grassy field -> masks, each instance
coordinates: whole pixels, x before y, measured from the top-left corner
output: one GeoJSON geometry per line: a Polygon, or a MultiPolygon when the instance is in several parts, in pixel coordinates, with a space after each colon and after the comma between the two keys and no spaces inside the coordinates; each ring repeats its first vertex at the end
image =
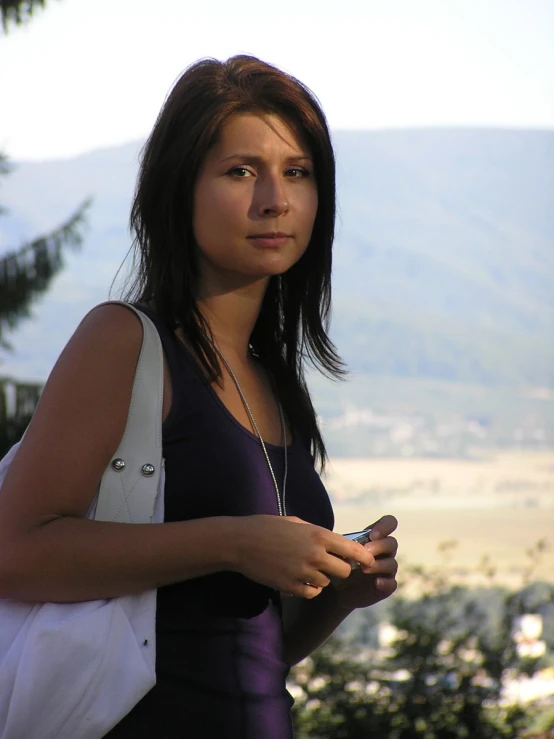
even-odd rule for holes
{"type": "Polygon", "coordinates": [[[486,556],[499,581],[517,588],[530,564],[530,558],[525,554],[540,540],[546,540],[546,548],[538,562],[532,578],[554,581],[554,454],[513,452],[472,462],[453,460],[423,460],[333,459],[325,481],[334,503],[337,531],[345,532],[359,529],[389,512],[399,519],[397,535],[400,544],[399,557],[406,563],[448,568],[457,578],[473,583],[485,581],[475,570],[486,556]],[[453,542],[446,552],[439,548],[446,542],[453,542]]]}

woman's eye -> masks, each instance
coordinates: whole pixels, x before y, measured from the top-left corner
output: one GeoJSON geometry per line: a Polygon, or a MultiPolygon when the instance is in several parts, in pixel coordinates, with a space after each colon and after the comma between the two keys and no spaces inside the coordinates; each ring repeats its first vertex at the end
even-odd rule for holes
{"type": "MultiPolygon", "coordinates": [[[[227,174],[235,178],[242,179],[254,176],[255,173],[246,167],[242,166],[237,166],[228,170],[227,174]]],[[[284,171],[286,176],[286,177],[292,179],[300,179],[310,176],[310,172],[304,168],[298,167],[292,167],[284,171]]]]}
{"type": "Polygon", "coordinates": [[[296,168],[292,168],[288,169],[286,173],[293,178],[301,178],[309,176],[309,172],[303,168],[302,168],[294,167],[296,168]]]}
{"type": "Polygon", "coordinates": [[[245,167],[233,167],[233,168],[229,170],[227,174],[232,175],[238,178],[244,178],[250,175],[252,173],[245,167]]]}

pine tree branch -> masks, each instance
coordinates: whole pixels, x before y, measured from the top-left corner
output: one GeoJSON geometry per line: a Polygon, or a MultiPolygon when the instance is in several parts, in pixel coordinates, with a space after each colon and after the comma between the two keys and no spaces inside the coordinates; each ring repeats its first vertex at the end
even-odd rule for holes
{"type": "Polygon", "coordinates": [[[11,165],[9,164],[7,156],[2,152],[0,152],[0,176],[8,174],[11,170],[11,165]]]}
{"type": "Polygon", "coordinates": [[[6,34],[10,27],[16,25],[21,25],[28,22],[31,18],[35,9],[38,7],[44,8],[46,0],[0,0],[0,16],[3,30],[6,34]]]}
{"type": "Polygon", "coordinates": [[[0,258],[0,348],[12,349],[4,337],[6,331],[13,331],[20,322],[31,315],[31,307],[42,294],[46,292],[53,278],[64,267],[63,248],[75,250],[82,246],[83,232],[86,222],[86,212],[91,202],[88,198],[65,223],[49,234],[40,237],[25,245],[17,251],[9,252],[0,258]]]}
{"type": "MultiPolygon", "coordinates": [[[[9,161],[7,157],[4,153],[0,151],[0,177],[5,176],[11,172],[12,167],[9,163],[9,161]]],[[[4,215],[8,212],[7,209],[0,205],[0,215],[4,215]]]]}

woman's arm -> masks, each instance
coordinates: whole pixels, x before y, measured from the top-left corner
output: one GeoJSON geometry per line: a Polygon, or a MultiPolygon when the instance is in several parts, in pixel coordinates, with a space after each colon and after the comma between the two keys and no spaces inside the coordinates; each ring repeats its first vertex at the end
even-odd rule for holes
{"type": "Polygon", "coordinates": [[[91,521],[84,519],[102,475],[119,444],[125,428],[136,367],[142,343],[142,326],[137,316],[124,306],[106,305],[91,311],[81,323],[60,356],[45,386],[35,413],[0,491],[0,596],[18,599],[63,601],[84,600],[136,592],[184,577],[210,573],[227,566],[228,555],[221,544],[229,532],[224,518],[186,524],[150,525],[139,526],[91,521]],[[206,551],[205,541],[216,542],[206,551]]]}
{"type": "Polygon", "coordinates": [[[327,640],[346,617],[350,614],[351,610],[341,608],[337,601],[336,592],[333,586],[329,585],[315,598],[308,600],[296,597],[283,596],[284,653],[284,659],[291,666],[301,661],[327,640]]]}
{"type": "Polygon", "coordinates": [[[340,576],[345,563],[332,556],[331,551],[371,565],[373,557],[358,544],[341,541],[342,537],[315,526],[273,516],[221,517],[171,523],[138,525],[92,521],[84,519],[105,468],[115,452],[124,433],[136,366],[142,343],[142,327],[138,316],[123,306],[105,305],[87,315],[63,351],[46,384],[34,416],[0,490],[0,597],[32,601],[75,601],[120,596],[224,570],[234,570],[264,584],[308,598],[317,594],[306,582],[322,587],[328,583],[327,571],[340,576]]]}
{"type": "Polygon", "coordinates": [[[283,596],[283,612],[285,659],[290,665],[294,665],[306,657],[319,646],[324,643],[348,615],[356,608],[367,607],[390,596],[396,589],[397,561],[396,563],[397,541],[389,535],[396,529],[397,521],[393,516],[385,516],[372,526],[372,542],[365,545],[375,558],[372,566],[363,570],[354,570],[346,580],[336,581],[323,589],[320,595],[311,600],[283,596]]]}

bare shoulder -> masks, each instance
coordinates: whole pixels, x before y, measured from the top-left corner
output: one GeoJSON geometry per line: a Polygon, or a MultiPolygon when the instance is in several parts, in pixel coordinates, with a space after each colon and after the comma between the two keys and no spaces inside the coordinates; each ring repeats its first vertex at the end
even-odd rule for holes
{"type": "MultiPolygon", "coordinates": [[[[92,400],[105,406],[104,398],[110,398],[115,404],[111,419],[106,419],[108,431],[114,424],[119,426],[118,411],[124,410],[126,420],[135,371],[142,343],[142,326],[140,320],[133,311],[121,305],[103,304],[94,308],[84,317],[58,359],[44,388],[34,421],[40,420],[45,410],[55,407],[63,407],[76,415],[85,416],[78,411],[91,410],[92,400]]],[[[32,423],[28,433],[33,431],[32,423]]]]}
{"type": "Polygon", "coordinates": [[[3,484],[0,499],[0,529],[4,535],[11,529],[29,529],[59,515],[81,516],[86,513],[103,472],[119,443],[124,432],[136,368],[142,344],[142,324],[133,311],[121,305],[103,304],[91,310],[83,319],[60,355],[45,385],[34,416],[3,484]]]}

